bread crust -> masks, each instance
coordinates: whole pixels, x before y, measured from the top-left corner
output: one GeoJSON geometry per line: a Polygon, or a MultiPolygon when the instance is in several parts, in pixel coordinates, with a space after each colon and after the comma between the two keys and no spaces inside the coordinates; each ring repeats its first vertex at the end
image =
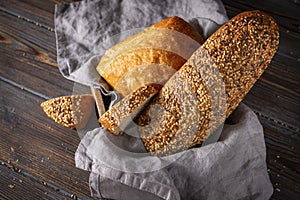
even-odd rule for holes
{"type": "Polygon", "coordinates": [[[141,87],[125,97],[107,111],[97,120],[101,123],[103,127],[107,128],[109,131],[115,135],[122,135],[128,123],[132,122],[135,117],[145,108],[153,97],[158,93],[162,86],[153,84],[149,84],[141,87]]]}
{"type": "Polygon", "coordinates": [[[90,117],[93,110],[94,103],[94,99],[92,95],[75,95],[71,96],[63,96],[54,98],[41,103],[41,106],[48,117],[49,117],[59,124],[70,129],[80,129],[85,127],[90,117]]]}
{"type": "MultiPolygon", "coordinates": [[[[279,41],[279,36],[278,27],[276,23],[272,18],[260,11],[249,11],[237,15],[225,24],[210,37],[204,43],[183,66],[165,85],[139,119],[141,138],[147,150],[156,155],[166,155],[187,149],[204,141],[232,112],[242,100],[270,63],[277,49],[279,41]],[[224,84],[225,96],[224,114],[220,113],[215,113],[216,118],[212,117],[212,97],[221,94],[220,91],[208,88],[201,70],[208,65],[216,68],[224,84]],[[161,106],[163,111],[151,117],[149,112],[153,106],[161,106]],[[188,111],[186,115],[182,115],[183,111],[188,111]],[[180,101],[186,97],[187,101],[180,101]]],[[[209,77],[213,77],[213,74],[205,74],[209,77]]]]}
{"type": "Polygon", "coordinates": [[[97,67],[98,73],[117,91],[123,96],[125,96],[144,85],[152,83],[161,84],[163,85],[186,61],[199,46],[203,43],[203,39],[194,28],[182,19],[174,15],[173,17],[167,18],[151,26],[136,34],[131,36],[109,49],[101,59],[97,67]]]}

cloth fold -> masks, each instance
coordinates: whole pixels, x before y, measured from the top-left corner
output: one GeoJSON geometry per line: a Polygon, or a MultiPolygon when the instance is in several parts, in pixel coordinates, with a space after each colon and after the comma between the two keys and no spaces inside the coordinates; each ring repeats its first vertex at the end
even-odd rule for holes
{"type": "MultiPolygon", "coordinates": [[[[105,157],[100,158],[93,152],[103,150],[105,145],[112,145],[107,142],[107,138],[111,138],[111,134],[104,128],[99,128],[89,132],[85,136],[82,140],[76,152],[75,158],[77,167],[92,172],[90,176],[90,184],[92,195],[98,197],[102,194],[104,198],[131,199],[135,196],[138,197],[143,190],[146,199],[147,194],[151,200],[155,194],[157,199],[175,200],[180,199],[269,199],[273,192],[273,188],[268,176],[266,164],[266,153],[262,127],[253,111],[242,103],[231,116],[230,120],[234,123],[225,125],[219,142],[199,148],[194,148],[187,150],[175,159],[176,154],[165,158],[172,161],[168,165],[158,170],[142,173],[133,173],[121,171],[117,169],[114,165],[109,166],[105,157]],[[113,185],[119,186],[111,193],[113,185]],[[129,196],[122,196],[126,190],[129,196]]],[[[121,136],[113,136],[119,139],[121,136]]],[[[134,163],[138,167],[139,163],[134,163]]]]}

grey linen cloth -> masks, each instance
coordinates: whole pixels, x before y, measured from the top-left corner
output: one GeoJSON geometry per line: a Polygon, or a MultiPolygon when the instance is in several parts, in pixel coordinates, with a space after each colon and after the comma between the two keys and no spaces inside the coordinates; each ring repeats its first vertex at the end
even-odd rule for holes
{"type": "MultiPolygon", "coordinates": [[[[266,153],[262,127],[254,113],[246,106],[242,104],[231,117],[232,125],[225,124],[219,142],[199,148],[193,148],[174,155],[162,158],[154,158],[147,154],[140,140],[126,135],[119,137],[114,136],[105,129],[100,127],[90,131],[83,137],[75,155],[76,167],[91,171],[90,182],[91,196],[118,199],[172,199],[268,199],[273,191],[267,172],[265,159],[266,153]]],[[[57,45],[57,52],[59,69],[63,76],[78,83],[101,88],[103,94],[112,96],[111,105],[117,100],[118,96],[115,91],[107,91],[104,87],[105,83],[99,76],[95,69],[101,57],[107,49],[128,36],[167,17],[176,15],[184,19],[194,26],[205,38],[209,37],[217,28],[228,20],[222,1],[196,0],[177,1],[173,0],[151,1],[139,0],[87,0],[64,5],[55,5],[55,26],[57,45]]]]}
{"type": "MultiPolygon", "coordinates": [[[[120,140],[120,136],[114,136],[105,129],[101,128],[96,129],[87,133],[81,142],[76,153],[76,166],[83,169],[91,171],[90,180],[90,185],[93,196],[117,199],[164,199],[168,200],[187,199],[208,199],[212,200],[221,199],[269,199],[273,192],[273,189],[268,176],[266,164],[266,151],[263,133],[263,129],[255,113],[245,105],[241,104],[229,118],[230,124],[225,124],[219,141],[215,143],[199,148],[193,148],[185,151],[178,157],[174,159],[177,155],[175,154],[164,158],[171,161],[169,165],[158,170],[144,173],[129,173],[107,166],[102,156],[98,153],[107,149],[103,147],[112,144],[108,141],[115,140],[120,140]]],[[[116,159],[116,162],[124,162],[112,152],[109,159],[116,159]]],[[[107,154],[104,151],[100,154],[107,154]]],[[[122,148],[126,149],[126,147],[122,145],[122,148]]]]}

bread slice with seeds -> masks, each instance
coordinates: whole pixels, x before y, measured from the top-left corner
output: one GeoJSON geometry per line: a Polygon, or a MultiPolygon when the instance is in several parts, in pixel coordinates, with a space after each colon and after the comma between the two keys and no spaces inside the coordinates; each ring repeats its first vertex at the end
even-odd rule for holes
{"type": "Polygon", "coordinates": [[[85,127],[93,111],[94,105],[95,107],[94,99],[92,95],[74,95],[72,96],[63,96],[51,99],[42,103],[41,102],[41,106],[48,117],[49,117],[59,124],[65,127],[72,129],[80,129],[85,127]]]}
{"type": "Polygon", "coordinates": [[[208,38],[204,43],[166,84],[139,118],[141,137],[146,149],[156,155],[166,155],[184,150],[202,142],[224,121],[239,104],[270,63],[276,51],[279,41],[279,35],[277,23],[271,17],[260,11],[248,11],[240,14],[234,17],[208,38]],[[222,112],[222,104],[218,105],[218,101],[223,102],[224,111],[222,112]],[[217,101],[213,102],[213,97],[217,97],[217,101]],[[211,84],[210,88],[207,84],[209,80],[211,84]],[[151,116],[151,112],[156,114],[151,116]]]}
{"type": "Polygon", "coordinates": [[[106,128],[112,133],[116,135],[121,135],[124,131],[128,124],[133,121],[133,120],[149,103],[152,98],[158,93],[162,86],[154,84],[150,84],[141,87],[135,91],[125,97],[112,107],[100,117],[98,121],[106,128]]]}

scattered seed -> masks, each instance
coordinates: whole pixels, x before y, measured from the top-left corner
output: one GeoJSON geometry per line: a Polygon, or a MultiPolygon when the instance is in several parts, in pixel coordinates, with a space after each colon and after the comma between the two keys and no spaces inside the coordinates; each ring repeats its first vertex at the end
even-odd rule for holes
{"type": "Polygon", "coordinates": [[[278,174],[275,176],[280,177],[280,175],[278,174]]]}
{"type": "Polygon", "coordinates": [[[280,189],[278,188],[274,189],[278,192],[280,192],[280,189]]]}
{"type": "Polygon", "coordinates": [[[9,149],[13,152],[14,152],[14,148],[12,147],[9,149]]]}
{"type": "Polygon", "coordinates": [[[77,199],[77,196],[74,194],[73,195],[72,193],[71,198],[75,200],[77,199]]]}
{"type": "Polygon", "coordinates": [[[275,157],[279,159],[281,157],[278,155],[275,157]]]}
{"type": "Polygon", "coordinates": [[[24,182],[20,179],[19,182],[22,183],[24,182]]]}
{"type": "Polygon", "coordinates": [[[14,184],[10,184],[8,185],[10,189],[12,189],[16,186],[14,184]]]}

